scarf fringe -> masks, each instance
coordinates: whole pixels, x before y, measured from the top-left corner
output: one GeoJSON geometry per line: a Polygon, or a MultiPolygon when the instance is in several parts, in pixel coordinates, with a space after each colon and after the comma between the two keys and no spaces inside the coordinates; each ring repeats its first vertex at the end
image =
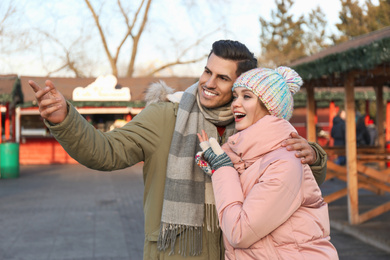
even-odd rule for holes
{"type": "Polygon", "coordinates": [[[178,244],[179,249],[178,253],[183,256],[186,256],[187,252],[191,256],[196,256],[201,254],[202,250],[203,228],[206,227],[208,231],[213,233],[219,229],[219,224],[216,207],[212,204],[205,204],[205,217],[203,227],[197,227],[186,225],[174,224],[162,223],[160,230],[157,245],[159,251],[164,251],[170,247],[169,255],[173,255],[175,250],[175,246],[177,237],[179,237],[178,244]]]}
{"type": "Polygon", "coordinates": [[[215,230],[219,229],[219,225],[218,214],[216,208],[214,204],[205,204],[205,218],[204,225],[206,225],[207,230],[214,233],[215,230]]]}
{"type": "Polygon", "coordinates": [[[175,245],[177,237],[179,237],[178,245],[180,250],[178,252],[180,255],[185,257],[188,252],[188,256],[194,256],[201,255],[202,250],[203,227],[197,227],[185,225],[179,225],[163,223],[160,228],[160,232],[157,244],[158,250],[165,251],[169,246],[171,249],[168,255],[173,255],[175,251],[175,245]]]}

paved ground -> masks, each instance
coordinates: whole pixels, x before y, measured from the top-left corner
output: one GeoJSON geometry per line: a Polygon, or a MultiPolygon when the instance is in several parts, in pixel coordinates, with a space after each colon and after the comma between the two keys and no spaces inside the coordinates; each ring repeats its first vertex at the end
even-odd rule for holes
{"type": "MultiPolygon", "coordinates": [[[[361,224],[352,226],[348,222],[348,215],[347,198],[344,197],[329,204],[329,212],[332,231],[331,234],[332,241],[338,250],[341,259],[368,259],[372,260],[383,259],[390,259],[390,211],[361,224]],[[351,241],[345,240],[344,236],[351,238],[351,241]]],[[[386,193],[383,197],[364,190],[359,190],[359,213],[361,214],[386,202],[390,201],[390,194],[386,193]]],[[[324,195],[329,194],[329,192],[338,190],[347,186],[343,181],[336,180],[330,180],[321,185],[321,189],[324,195]]]]}
{"type": "MultiPolygon", "coordinates": [[[[26,166],[21,166],[19,179],[0,179],[0,260],[117,260],[142,259],[143,241],[143,222],[142,199],[143,195],[142,174],[142,166],[140,164],[125,170],[108,173],[97,172],[78,165],[26,166]]],[[[346,220],[346,200],[340,199],[330,205],[330,214],[333,227],[331,233],[332,241],[338,250],[341,259],[361,260],[366,259],[390,259],[390,214],[387,213],[364,224],[358,228],[349,226],[346,220]],[[365,242],[353,236],[360,236],[365,242]]],[[[329,181],[321,186],[325,193],[345,184],[335,181],[329,181]]],[[[371,205],[380,200],[386,199],[390,200],[389,196],[380,197],[369,194],[364,194],[367,198],[361,199],[371,205]]]]}

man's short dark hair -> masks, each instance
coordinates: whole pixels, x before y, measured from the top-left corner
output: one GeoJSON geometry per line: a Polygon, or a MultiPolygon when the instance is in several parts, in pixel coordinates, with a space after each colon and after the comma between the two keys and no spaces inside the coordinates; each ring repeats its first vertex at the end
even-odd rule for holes
{"type": "Polygon", "coordinates": [[[236,75],[238,76],[247,71],[253,69],[257,67],[257,60],[253,53],[249,51],[249,49],[243,44],[237,41],[227,40],[220,40],[213,43],[211,53],[210,51],[209,57],[213,53],[217,56],[224,59],[228,60],[237,61],[237,68],[236,75]]]}

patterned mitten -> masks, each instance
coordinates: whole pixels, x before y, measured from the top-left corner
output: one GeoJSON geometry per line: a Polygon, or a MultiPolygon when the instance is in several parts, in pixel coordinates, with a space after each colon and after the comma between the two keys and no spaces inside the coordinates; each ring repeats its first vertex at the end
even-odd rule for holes
{"type": "Polygon", "coordinates": [[[211,176],[213,172],[213,171],[207,161],[204,160],[203,156],[203,152],[198,152],[195,157],[195,161],[200,168],[208,175],[211,176]]]}
{"type": "Polygon", "coordinates": [[[228,156],[222,149],[215,138],[210,138],[209,141],[205,141],[200,144],[201,147],[203,151],[203,157],[206,161],[208,167],[211,167],[211,173],[205,172],[210,175],[215,171],[221,167],[226,166],[234,167],[233,166],[233,164],[228,156]]]}

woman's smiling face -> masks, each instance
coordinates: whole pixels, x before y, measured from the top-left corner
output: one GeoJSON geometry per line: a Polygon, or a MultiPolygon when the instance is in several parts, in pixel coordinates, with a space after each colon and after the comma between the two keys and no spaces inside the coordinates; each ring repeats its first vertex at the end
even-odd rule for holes
{"type": "Polygon", "coordinates": [[[235,119],[235,128],[239,131],[243,130],[252,125],[266,115],[270,114],[263,104],[262,104],[260,100],[253,92],[246,88],[242,87],[236,87],[233,91],[233,101],[231,107],[231,109],[235,119]]]}

